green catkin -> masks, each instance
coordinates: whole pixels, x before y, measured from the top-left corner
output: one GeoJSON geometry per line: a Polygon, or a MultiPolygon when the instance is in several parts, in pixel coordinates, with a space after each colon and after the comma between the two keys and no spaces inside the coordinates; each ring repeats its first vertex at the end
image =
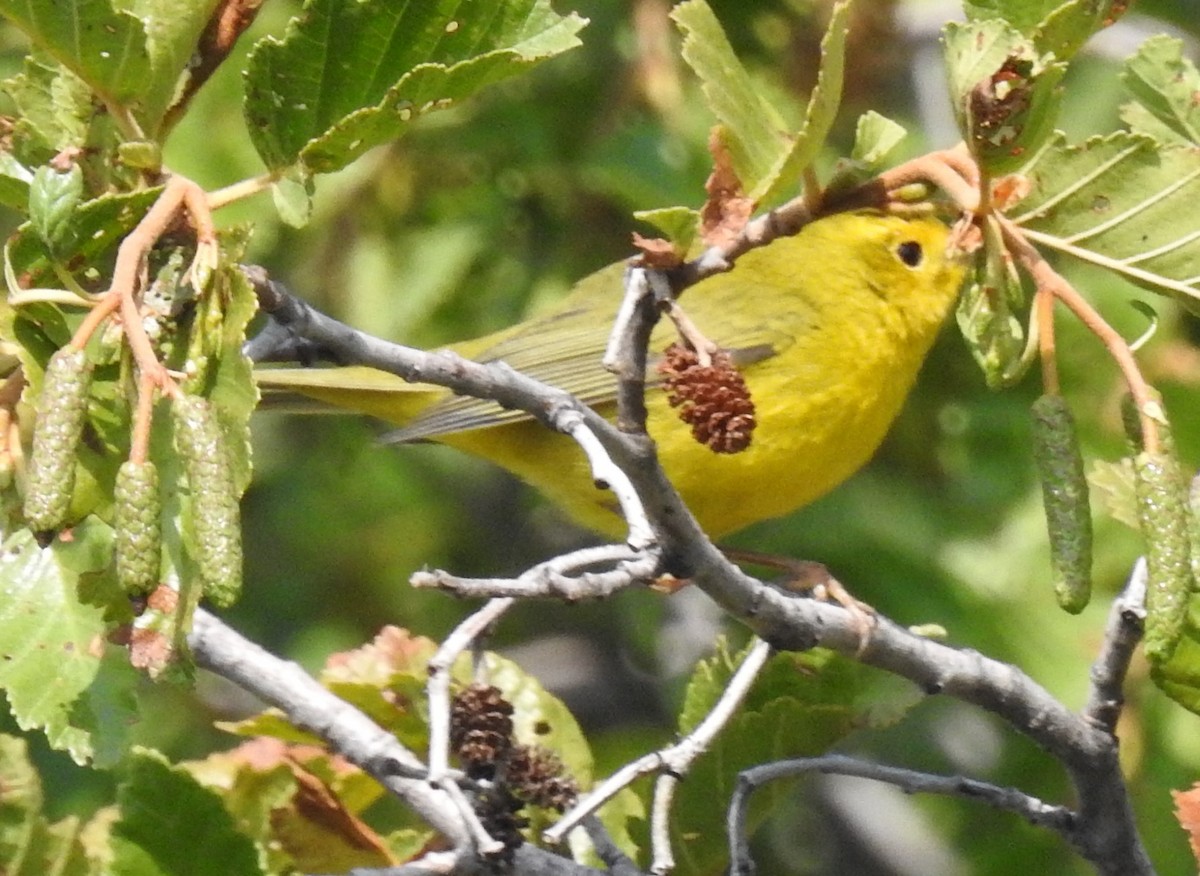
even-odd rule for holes
{"type": "Polygon", "coordinates": [[[53,532],[67,521],[75,482],[76,451],[86,418],[91,379],[91,369],[83,350],[65,347],[54,353],[47,366],[42,391],[36,403],[36,418],[25,492],[24,511],[29,527],[35,532],[53,532]]]}
{"type": "Polygon", "coordinates": [[[115,515],[115,554],[118,583],[128,595],[133,596],[148,593],[158,585],[162,539],[161,528],[161,502],[157,469],[153,463],[127,461],[119,468],[114,489],[115,515]]]}
{"type": "Polygon", "coordinates": [[[1141,527],[1146,544],[1147,577],[1145,649],[1152,662],[1161,663],[1170,657],[1182,633],[1187,617],[1188,601],[1194,585],[1191,561],[1190,522],[1185,491],[1175,459],[1167,454],[1141,452],[1134,459],[1135,485],[1141,527]]]}
{"type": "Polygon", "coordinates": [[[242,579],[242,555],[240,513],[222,433],[211,406],[206,399],[195,396],[180,396],[172,402],[176,446],[184,462],[191,493],[192,509],[191,517],[192,537],[205,595],[218,607],[226,607],[235,602],[240,592],[242,579]]]}
{"type": "Polygon", "coordinates": [[[1093,536],[1088,486],[1073,417],[1064,399],[1058,395],[1042,395],[1032,406],[1034,456],[1043,491],[1043,498],[1050,544],[1054,589],[1059,605],[1071,614],[1081,612],[1090,599],[1093,536]]]}

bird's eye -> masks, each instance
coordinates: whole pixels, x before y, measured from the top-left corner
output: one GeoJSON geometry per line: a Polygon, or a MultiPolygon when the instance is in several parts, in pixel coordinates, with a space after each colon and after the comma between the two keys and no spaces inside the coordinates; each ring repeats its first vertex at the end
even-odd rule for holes
{"type": "Polygon", "coordinates": [[[899,258],[905,265],[914,268],[919,266],[923,260],[923,249],[920,243],[909,240],[899,244],[896,251],[899,258]]]}

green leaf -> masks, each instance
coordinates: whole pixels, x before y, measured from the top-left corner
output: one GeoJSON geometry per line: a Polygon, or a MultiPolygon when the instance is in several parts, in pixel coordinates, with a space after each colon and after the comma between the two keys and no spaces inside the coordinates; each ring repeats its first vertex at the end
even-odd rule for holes
{"type": "Polygon", "coordinates": [[[18,116],[13,133],[14,153],[29,163],[40,163],[70,146],[81,147],[87,142],[90,123],[98,108],[94,107],[90,88],[75,74],[36,53],[25,58],[21,73],[4,81],[0,86],[15,102],[18,116]]]}
{"type": "Polygon", "coordinates": [[[956,119],[970,149],[985,170],[993,174],[1005,173],[1023,165],[1051,137],[1060,99],[1059,85],[1068,65],[1038,52],[1032,41],[1002,21],[988,20],[963,24],[950,22],[944,30],[945,60],[956,119]]]}
{"type": "Polygon", "coordinates": [[[559,756],[568,774],[583,788],[589,787],[593,777],[593,763],[590,745],[574,717],[563,702],[544,688],[539,681],[514,662],[488,651],[485,662],[489,679],[513,706],[513,734],[517,742],[547,748],[559,756]]]}
{"type": "Polygon", "coordinates": [[[843,88],[846,46],[850,22],[851,0],[840,0],[832,7],[830,20],[821,44],[821,59],[817,81],[810,95],[803,122],[797,134],[791,138],[791,144],[771,169],[770,174],[750,191],[750,196],[760,203],[769,203],[793,195],[803,172],[818,156],[837,116],[843,88]]]}
{"type": "MultiPolygon", "coordinates": [[[[678,791],[673,828],[677,841],[675,849],[681,872],[704,873],[719,872],[727,859],[726,808],[740,769],[772,760],[821,754],[852,731],[865,725],[878,726],[896,721],[923,696],[915,686],[821,649],[802,654],[789,652],[774,655],[763,669],[737,715],[721,732],[712,748],[700,758],[678,791]]],[[[689,684],[679,722],[680,734],[689,732],[706,716],[727,685],[740,660],[722,640],[714,657],[699,664],[689,684]]],[[[773,802],[779,802],[788,789],[783,782],[757,791],[751,805],[751,829],[764,817],[773,802]]]]}
{"type": "Polygon", "coordinates": [[[1200,195],[1200,150],[1162,146],[1147,137],[1123,132],[1089,140],[1080,146],[1067,146],[1062,136],[1057,136],[1025,173],[1032,184],[1031,194],[1010,213],[1034,243],[1072,255],[1108,269],[1131,281],[1156,291],[1165,291],[1189,298],[1200,296],[1200,214],[1193,207],[1200,195]]]}
{"type": "Polygon", "coordinates": [[[698,228],[700,217],[698,212],[687,207],[679,206],[648,210],[636,211],[633,215],[637,220],[650,224],[656,228],[681,251],[687,252],[695,238],[698,228]]]}
{"type": "Polygon", "coordinates": [[[872,168],[881,166],[892,152],[907,137],[907,131],[902,125],[870,109],[860,117],[856,126],[856,136],[851,155],[852,160],[862,163],[872,168]]]}
{"type": "Polygon", "coordinates": [[[956,309],[956,318],[965,342],[982,370],[989,388],[999,389],[1014,385],[1025,375],[1037,347],[1027,342],[1023,325],[1018,316],[1025,305],[1025,292],[1013,261],[1006,253],[998,225],[990,218],[983,226],[986,244],[981,258],[976,259],[956,309]]]}
{"type": "MultiPolygon", "coordinates": [[[[1119,10],[1116,17],[1113,13],[1114,0],[1056,0],[1061,4],[1049,12],[1033,33],[1034,39],[1040,51],[1050,53],[1060,60],[1066,61],[1072,58],[1095,32],[1109,25],[1124,9],[1119,10]]],[[[1128,0],[1122,0],[1127,7],[1128,0]]]]}
{"type": "Polygon", "coordinates": [[[110,576],[111,530],[94,519],[75,527],[71,542],[59,540],[41,549],[27,530],[18,530],[6,540],[0,560],[0,656],[0,687],[5,690],[14,716],[22,729],[43,729],[52,747],[68,752],[79,764],[92,761],[99,766],[110,766],[119,760],[127,747],[131,720],[135,714],[133,691],[137,678],[123,651],[107,644],[104,607],[81,602],[81,587],[88,587],[92,578],[110,576]]]}
{"type": "Polygon", "coordinates": [[[1016,30],[1025,34],[1032,34],[1051,12],[1063,4],[1063,0],[964,0],[964,9],[970,21],[994,19],[1006,21],[1016,30]]]}
{"type": "Polygon", "coordinates": [[[345,0],[308,0],[301,15],[291,22],[283,39],[267,38],[257,44],[248,62],[245,112],[254,144],[268,166],[277,170],[299,162],[313,172],[331,172],[344,166],[373,147],[402,135],[410,121],[426,112],[446,108],[489,85],[519,73],[579,45],[576,34],[587,21],[576,15],[557,16],[547,0],[474,0],[410,3],[405,0],[385,0],[367,4],[345,0]]]}
{"type": "Polygon", "coordinates": [[[52,252],[71,244],[73,214],[80,205],[83,193],[83,176],[81,168],[73,163],[67,171],[60,172],[48,166],[39,167],[35,173],[30,190],[28,208],[31,225],[52,252]]]}
{"type": "Polygon", "coordinates": [[[218,795],[203,787],[184,768],[171,766],[156,752],[138,749],[129,761],[118,789],[120,819],[112,827],[113,864],[110,872],[116,876],[262,876],[258,855],[253,842],[239,831],[218,795]]]}
{"type": "Polygon", "coordinates": [[[42,815],[43,795],[40,777],[29,760],[26,740],[17,737],[0,735],[0,870],[8,876],[83,876],[90,871],[79,837],[80,828],[76,818],[68,818],[50,825],[42,815]]]}
{"type": "Polygon", "coordinates": [[[906,129],[897,123],[873,111],[868,111],[858,118],[856,129],[856,135],[850,158],[839,159],[826,188],[828,193],[849,189],[862,184],[878,173],[894,150],[907,135],[906,129]]]}
{"type": "Polygon", "coordinates": [[[12,153],[5,151],[0,151],[0,204],[15,210],[23,210],[27,208],[30,184],[34,175],[23,165],[18,161],[12,153]]]}
{"type": "Polygon", "coordinates": [[[1135,55],[1127,60],[1119,77],[1136,102],[1122,107],[1121,116],[1133,131],[1150,135],[1171,144],[1184,145],[1200,145],[1200,105],[1195,98],[1200,92],[1200,73],[1192,62],[1183,56],[1182,41],[1160,34],[1146,40],[1135,55]]]}
{"type": "Polygon", "coordinates": [[[0,12],[27,34],[32,43],[79,76],[108,104],[125,105],[142,95],[152,78],[151,62],[146,49],[146,34],[142,21],[130,12],[114,9],[110,0],[75,0],[69,4],[50,0],[0,0],[0,12]]]}
{"type": "Polygon", "coordinates": [[[687,0],[672,8],[671,15],[683,34],[682,56],[699,78],[710,109],[724,127],[724,141],[730,152],[735,170],[746,192],[758,191],[769,179],[791,143],[787,125],[782,115],[765,97],[762,90],[736,57],[717,19],[705,0],[687,0]]]}
{"type": "Polygon", "coordinates": [[[7,254],[13,273],[23,276],[30,287],[57,287],[61,284],[54,268],[55,262],[70,265],[74,273],[88,279],[90,274],[96,279],[111,272],[111,264],[117,245],[137,224],[161,192],[161,187],[149,190],[126,194],[105,195],[83,203],[73,211],[68,243],[62,244],[52,257],[40,237],[29,224],[23,225],[9,242],[7,254]]]}
{"type": "Polygon", "coordinates": [[[314,189],[312,176],[299,167],[297,172],[289,173],[274,183],[271,189],[274,202],[280,217],[286,224],[296,228],[301,228],[308,224],[312,214],[314,189]]]}
{"type": "Polygon", "coordinates": [[[136,112],[146,128],[147,135],[153,137],[159,133],[158,127],[163,115],[175,96],[179,80],[196,50],[198,41],[220,0],[112,0],[117,7],[134,15],[144,23],[146,50],[152,73],[137,95],[136,112]]]}
{"type": "Polygon", "coordinates": [[[1193,595],[1188,606],[1188,618],[1183,635],[1168,660],[1151,664],[1151,676],[1156,685],[1171,698],[1188,710],[1200,716],[1200,598],[1193,595]]]}
{"type": "Polygon", "coordinates": [[[1136,531],[1140,530],[1140,522],[1135,491],[1133,466],[1130,458],[1126,457],[1116,461],[1094,460],[1088,475],[1089,485],[1110,517],[1136,531]]]}

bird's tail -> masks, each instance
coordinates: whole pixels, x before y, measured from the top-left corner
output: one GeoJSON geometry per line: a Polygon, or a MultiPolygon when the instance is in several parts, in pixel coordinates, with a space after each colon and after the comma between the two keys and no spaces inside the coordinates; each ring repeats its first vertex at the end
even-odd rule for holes
{"type": "Polygon", "coordinates": [[[369,368],[355,366],[330,368],[255,368],[254,376],[263,396],[261,408],[308,413],[361,413],[398,425],[405,425],[444,392],[428,385],[412,384],[395,375],[369,368]]]}

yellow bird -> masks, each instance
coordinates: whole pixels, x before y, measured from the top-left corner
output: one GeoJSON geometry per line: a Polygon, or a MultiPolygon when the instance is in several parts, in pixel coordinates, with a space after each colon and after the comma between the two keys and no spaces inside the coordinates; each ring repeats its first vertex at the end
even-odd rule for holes
{"type": "MultiPolygon", "coordinates": [[[[746,450],[717,454],[697,441],[669,404],[652,365],[647,395],[648,425],[664,469],[706,532],[715,538],[801,507],[837,486],[869,460],[898,413],[957,294],[964,273],[945,225],[933,217],[909,218],[872,212],[834,214],[740,257],[731,271],[711,277],[687,290],[680,303],[703,333],[730,353],[749,389],[758,423],[746,450]]],[[[573,441],[546,429],[523,414],[365,367],[320,369],[258,369],[256,376],[263,389],[293,391],[338,407],[368,414],[401,426],[400,441],[434,440],[482,456],[517,474],[590,528],[615,536],[625,529],[610,495],[594,486],[587,463],[573,441]]],[[[450,349],[474,361],[501,361],[541,381],[565,389],[605,414],[614,411],[615,381],[599,364],[622,292],[622,263],[585,277],[553,311],[488,336],[452,345],[450,349]]],[[[649,352],[654,359],[677,337],[667,322],[656,327],[649,352]]]]}

